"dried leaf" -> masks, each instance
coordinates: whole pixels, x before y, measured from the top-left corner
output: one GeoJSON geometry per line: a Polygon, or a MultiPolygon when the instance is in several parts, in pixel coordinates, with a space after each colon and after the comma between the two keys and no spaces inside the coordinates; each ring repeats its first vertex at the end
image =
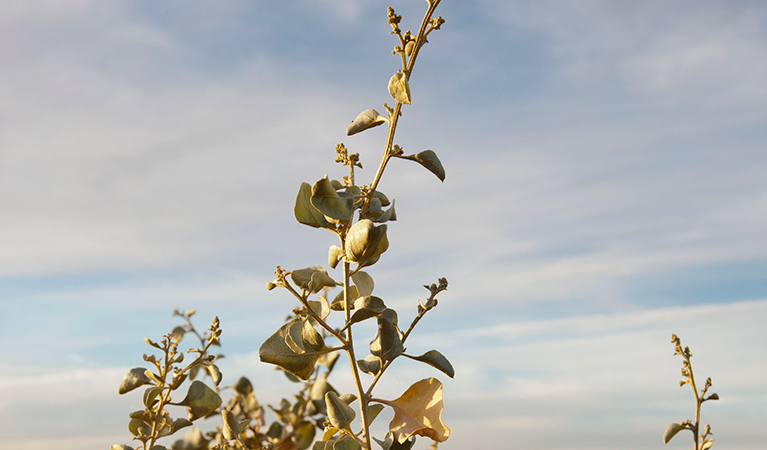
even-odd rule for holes
{"type": "Polygon", "coordinates": [[[406,74],[401,71],[399,71],[390,78],[388,86],[388,90],[393,99],[404,104],[411,104],[410,98],[411,98],[409,83],[406,74]]]}
{"type": "Polygon", "coordinates": [[[700,448],[700,450],[707,450],[711,448],[713,444],[714,440],[715,439],[707,439],[707,440],[703,442],[700,448]]]}
{"type": "Polygon", "coordinates": [[[386,118],[382,116],[375,109],[368,109],[359,113],[359,114],[346,129],[346,135],[352,135],[370,128],[375,127],[388,121],[386,118]]]}
{"type": "Polygon", "coordinates": [[[381,402],[393,408],[395,415],[390,423],[389,428],[398,443],[403,443],[407,439],[416,435],[428,437],[437,442],[443,442],[448,439],[450,431],[442,421],[441,415],[443,410],[442,385],[439,381],[433,378],[428,378],[415,383],[401,396],[395,400],[381,402]]]}

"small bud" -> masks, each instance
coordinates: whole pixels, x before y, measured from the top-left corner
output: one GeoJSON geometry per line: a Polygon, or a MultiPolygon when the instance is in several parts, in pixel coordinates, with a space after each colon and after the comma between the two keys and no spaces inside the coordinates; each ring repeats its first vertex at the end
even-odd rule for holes
{"type": "Polygon", "coordinates": [[[271,291],[272,290],[278,286],[273,282],[267,282],[266,285],[267,290],[271,291]]]}

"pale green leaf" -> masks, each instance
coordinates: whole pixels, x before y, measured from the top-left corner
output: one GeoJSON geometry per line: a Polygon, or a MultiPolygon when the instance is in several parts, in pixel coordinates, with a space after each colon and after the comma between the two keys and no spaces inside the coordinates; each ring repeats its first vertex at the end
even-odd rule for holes
{"type": "Polygon", "coordinates": [[[334,441],[331,441],[333,446],[332,447],[333,450],[361,450],[361,446],[358,441],[347,436],[341,438],[334,441]]]}
{"type": "MultiPolygon", "coordinates": [[[[334,299],[330,305],[330,310],[340,311],[344,311],[344,290],[341,290],[334,298],[334,299]]],[[[350,308],[353,309],[355,300],[360,297],[359,292],[357,287],[352,285],[353,286],[349,286],[349,290],[350,308]]]]}
{"type": "Polygon", "coordinates": [[[345,328],[355,323],[377,316],[383,312],[386,308],[383,300],[378,297],[368,295],[368,296],[358,298],[355,302],[354,309],[355,311],[345,328]]]}
{"type": "Polygon", "coordinates": [[[357,364],[360,370],[371,375],[377,375],[381,371],[382,365],[382,359],[374,355],[368,355],[362,360],[356,360],[357,364]]]}
{"type": "Polygon", "coordinates": [[[139,367],[130,370],[125,376],[118,389],[118,393],[121,395],[131,391],[143,385],[154,384],[154,382],[148,377],[145,374],[146,369],[139,367]]]}
{"type": "Polygon", "coordinates": [[[387,225],[375,225],[370,219],[362,219],[355,223],[349,230],[346,237],[346,260],[351,263],[357,263],[361,265],[384,252],[388,247],[388,241],[386,238],[387,225]]]}
{"type": "Polygon", "coordinates": [[[189,420],[192,421],[205,416],[216,410],[221,405],[222,400],[218,394],[201,381],[195,380],[190,385],[186,396],[178,405],[187,407],[189,420]]]}
{"type": "Polygon", "coordinates": [[[328,420],[332,426],[341,429],[349,429],[351,423],[354,419],[356,414],[352,408],[339,398],[338,394],[333,391],[330,391],[325,394],[325,398],[328,420]]]}
{"type": "Polygon", "coordinates": [[[373,422],[377,417],[383,410],[385,408],[384,405],[380,404],[369,404],[367,409],[368,411],[368,415],[367,413],[369,423],[372,424],[373,422]]]}
{"type": "Polygon", "coordinates": [[[235,391],[242,396],[247,396],[254,391],[252,384],[249,379],[245,377],[241,377],[234,386],[235,391]]]}
{"type": "Polygon", "coordinates": [[[150,387],[145,390],[143,396],[143,404],[147,409],[151,409],[154,403],[158,396],[162,393],[163,389],[162,387],[154,386],[155,387],[150,387]]]}
{"type": "Polygon", "coordinates": [[[236,417],[231,411],[225,409],[221,411],[222,419],[222,434],[226,440],[234,440],[238,437],[240,432],[239,427],[239,422],[236,417]]]}
{"type": "Polygon", "coordinates": [[[293,270],[291,273],[291,279],[296,285],[313,293],[316,293],[326,287],[334,287],[338,284],[328,275],[326,270],[320,266],[313,266],[302,269],[293,270]]]}
{"type": "Polygon", "coordinates": [[[149,436],[151,433],[151,426],[145,422],[141,420],[137,419],[130,419],[128,426],[129,432],[134,436],[149,436]]]}
{"type": "Polygon", "coordinates": [[[431,150],[425,150],[414,155],[399,156],[400,158],[412,160],[417,162],[437,176],[443,182],[445,178],[445,171],[443,166],[435,152],[431,150]]]}
{"type": "Polygon", "coordinates": [[[382,124],[388,121],[386,118],[382,116],[375,109],[368,109],[361,112],[346,129],[346,135],[352,135],[365,130],[382,124]]]}
{"type": "Polygon", "coordinates": [[[319,211],[311,204],[312,186],[305,182],[300,185],[298,194],[296,198],[294,209],[294,216],[298,222],[315,228],[332,228],[325,218],[324,214],[319,211]]]}
{"type": "Polygon", "coordinates": [[[371,354],[379,357],[384,361],[392,360],[401,354],[404,350],[400,332],[395,324],[388,320],[379,316],[378,321],[378,327],[377,334],[371,342],[369,347],[371,354]]]}
{"type": "Polygon", "coordinates": [[[680,431],[685,428],[681,424],[677,423],[670,423],[664,433],[663,438],[663,443],[667,443],[680,431]]]}
{"type": "Polygon", "coordinates": [[[412,356],[405,354],[402,355],[410,358],[423,362],[432,366],[443,372],[451,378],[454,378],[454,370],[448,359],[437,350],[431,350],[419,356],[412,356]]]}
{"type": "Polygon", "coordinates": [[[314,439],[316,433],[316,429],[313,423],[306,421],[304,421],[295,426],[293,440],[299,450],[304,450],[308,448],[312,443],[314,439]]]}
{"type": "Polygon", "coordinates": [[[311,205],[315,207],[320,212],[326,216],[334,219],[343,221],[351,219],[353,199],[350,197],[341,197],[332,186],[329,179],[326,176],[315,183],[312,187],[311,205]]]}
{"type": "Polygon", "coordinates": [[[367,273],[363,271],[358,271],[351,276],[351,278],[355,285],[358,289],[359,296],[368,296],[372,294],[375,284],[373,278],[367,273]]]}
{"type": "Polygon", "coordinates": [[[259,356],[261,361],[274,364],[291,373],[301,379],[306,380],[310,377],[315,364],[322,354],[326,353],[327,349],[321,335],[311,326],[305,327],[303,323],[308,321],[303,318],[295,318],[282,326],[262,344],[259,350],[259,356]],[[292,326],[300,321],[303,334],[300,339],[303,353],[296,353],[286,342],[286,338],[292,326]]]}
{"type": "Polygon", "coordinates": [[[339,247],[334,245],[329,248],[328,255],[328,262],[330,267],[335,269],[338,264],[341,260],[343,256],[343,250],[339,247]]]}
{"type": "Polygon", "coordinates": [[[410,104],[411,100],[410,101],[411,95],[407,75],[400,70],[389,79],[388,90],[393,99],[404,104],[410,104]]]}

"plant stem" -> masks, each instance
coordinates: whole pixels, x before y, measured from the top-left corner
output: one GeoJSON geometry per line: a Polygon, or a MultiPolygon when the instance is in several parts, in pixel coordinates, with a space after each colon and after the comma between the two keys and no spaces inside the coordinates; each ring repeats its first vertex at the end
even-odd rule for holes
{"type": "MultiPolygon", "coordinates": [[[[371,450],[371,440],[367,410],[368,400],[367,396],[363,389],[359,370],[356,363],[351,326],[346,326],[346,343],[345,350],[346,350],[355,384],[360,408],[360,418],[363,434],[365,449],[371,450]]],[[[349,323],[351,315],[351,300],[349,295],[350,281],[350,265],[348,261],[343,260],[344,282],[344,302],[345,324],[349,323]]],[[[345,238],[342,241],[345,250],[345,238]]]]}
{"type": "MultiPolygon", "coordinates": [[[[388,162],[393,155],[392,150],[394,138],[398,121],[401,114],[402,103],[397,101],[393,110],[389,118],[389,125],[382,158],[373,181],[369,186],[368,193],[368,197],[362,209],[363,214],[367,211],[370,197],[375,190],[380,180],[388,162]]],[[[429,2],[429,7],[426,12],[420,26],[416,39],[413,52],[405,65],[403,55],[403,71],[406,75],[408,80],[410,79],[420,47],[426,42],[426,31],[430,20],[440,1],[441,0],[433,0],[429,2]]]]}
{"type": "Polygon", "coordinates": [[[694,441],[694,445],[693,450],[699,450],[699,427],[700,419],[701,403],[701,399],[698,393],[695,382],[691,361],[689,356],[685,353],[685,358],[689,372],[689,383],[693,391],[695,397],[696,403],[695,421],[692,427],[693,437],[694,441]]]}
{"type": "Polygon", "coordinates": [[[335,337],[344,344],[346,344],[346,342],[341,335],[336,332],[336,331],[314,312],[308,304],[307,300],[300,294],[288,283],[287,279],[285,279],[283,284],[285,288],[295,296],[306,309],[308,314],[313,318],[330,334],[335,337]]]}

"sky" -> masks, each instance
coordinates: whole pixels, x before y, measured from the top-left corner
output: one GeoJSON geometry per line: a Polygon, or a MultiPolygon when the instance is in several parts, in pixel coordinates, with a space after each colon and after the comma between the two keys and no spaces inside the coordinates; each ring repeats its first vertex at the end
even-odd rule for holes
{"type": "MultiPolygon", "coordinates": [[[[369,272],[376,281],[375,293],[408,318],[427,293],[421,286],[445,276],[451,284],[408,341],[412,353],[438,348],[456,366],[455,380],[411,360],[396,363],[379,396],[394,398],[419,379],[434,376],[444,381],[444,420],[452,435],[439,449],[515,448],[537,450],[688,448],[689,432],[664,445],[661,438],[668,423],[693,418],[692,392],[679,386],[681,359],[672,355],[671,332],[692,348],[696,378],[711,377],[721,400],[704,404],[703,421],[711,424],[717,447],[739,450],[761,448],[767,415],[767,328],[767,38],[767,4],[760,1],[444,0],[437,11],[447,21],[423,49],[411,78],[412,104],[404,108],[396,140],[408,154],[433,148],[447,169],[444,183],[415,163],[393,160],[378,187],[396,202],[398,220],[389,224],[390,249],[369,272]]],[[[398,66],[384,2],[329,0],[262,1],[30,0],[0,3],[0,421],[0,443],[7,448],[95,450],[130,441],[127,414],[141,406],[139,394],[117,395],[117,387],[128,369],[142,365],[143,337],[158,339],[179,323],[173,309],[196,309],[195,324],[204,329],[215,314],[221,319],[224,384],[250,377],[260,402],[274,404],[294,388],[271,367],[258,362],[257,349],[296,304],[286,292],[265,290],[276,265],[291,269],[324,264],[334,236],[296,223],[292,210],[299,183],[345,175],[333,161],[335,144],[342,142],[364,163],[357,180],[372,180],[385,139],[384,126],[347,138],[345,128],[359,111],[392,102],[385,87],[398,66]]],[[[394,2],[405,28],[416,29],[426,2],[394,2]]],[[[350,380],[339,372],[330,380],[337,388],[350,380]]]]}

